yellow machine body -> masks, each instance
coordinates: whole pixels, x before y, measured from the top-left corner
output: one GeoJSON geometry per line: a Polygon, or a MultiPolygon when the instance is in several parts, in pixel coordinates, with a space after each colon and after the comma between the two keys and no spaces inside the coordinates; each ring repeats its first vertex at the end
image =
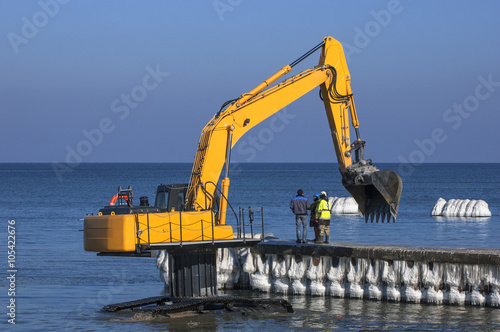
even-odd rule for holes
{"type": "Polygon", "coordinates": [[[326,119],[332,136],[333,144],[344,186],[357,201],[360,215],[374,219],[396,219],[402,187],[402,182],[398,174],[392,171],[380,171],[372,164],[370,159],[364,160],[363,154],[365,142],[360,139],[358,130],[359,124],[350,83],[351,79],[342,45],[332,37],[326,37],[315,48],[289,65],[285,66],[255,88],[236,99],[229,101],[214,115],[201,132],[189,183],[186,189],[182,212],[134,213],[120,215],[86,216],[84,224],[85,250],[109,252],[132,251],[152,243],[161,243],[233,239],[232,227],[225,225],[229,187],[228,169],[231,149],[241,137],[251,129],[283,108],[315,88],[320,88],[326,114],[326,119]],[[272,86],[275,81],[290,71],[292,67],[320,48],[321,52],[318,65],[272,86]],[[356,140],[351,141],[350,126],[355,130],[356,140]],[[219,181],[224,164],[226,173],[220,186],[219,181]]]}
{"type": "Polygon", "coordinates": [[[146,213],[111,215],[89,215],[84,220],[84,250],[96,252],[131,252],[143,246],[147,247],[151,244],[166,243],[177,243],[198,241],[227,240],[233,239],[233,231],[231,225],[213,225],[214,216],[213,211],[202,211],[153,213],[146,213]]]}

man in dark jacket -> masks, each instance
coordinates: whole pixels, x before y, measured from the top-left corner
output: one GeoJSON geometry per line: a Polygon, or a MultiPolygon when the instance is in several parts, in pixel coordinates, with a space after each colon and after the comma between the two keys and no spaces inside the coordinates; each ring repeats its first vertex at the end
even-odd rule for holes
{"type": "Polygon", "coordinates": [[[292,211],[296,216],[296,229],[297,243],[307,243],[307,210],[311,207],[307,198],[303,196],[303,190],[299,189],[296,196],[291,200],[290,207],[292,211]],[[301,223],[302,225],[302,237],[301,234],[301,223]]]}

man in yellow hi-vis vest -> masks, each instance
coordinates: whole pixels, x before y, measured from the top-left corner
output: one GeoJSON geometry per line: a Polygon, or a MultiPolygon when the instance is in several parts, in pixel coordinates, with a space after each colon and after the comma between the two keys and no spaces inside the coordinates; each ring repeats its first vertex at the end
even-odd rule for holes
{"type": "Polygon", "coordinates": [[[327,193],[323,190],[320,194],[320,198],[319,202],[316,206],[316,219],[318,220],[319,230],[319,238],[315,242],[319,243],[323,241],[323,236],[325,235],[324,243],[329,243],[330,225],[330,220],[331,214],[330,209],[330,205],[328,201],[327,193]]]}

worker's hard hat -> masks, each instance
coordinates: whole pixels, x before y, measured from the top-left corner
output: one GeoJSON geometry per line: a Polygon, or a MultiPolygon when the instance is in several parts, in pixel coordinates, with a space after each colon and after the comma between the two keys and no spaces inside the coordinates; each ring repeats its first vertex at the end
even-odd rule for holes
{"type": "Polygon", "coordinates": [[[325,196],[326,198],[327,194],[325,191],[324,192],[323,190],[320,194],[321,196],[325,196]]]}
{"type": "Polygon", "coordinates": [[[317,192],[316,195],[315,193],[313,197],[317,197],[318,199],[320,196],[319,192],[318,194],[317,192]]]}

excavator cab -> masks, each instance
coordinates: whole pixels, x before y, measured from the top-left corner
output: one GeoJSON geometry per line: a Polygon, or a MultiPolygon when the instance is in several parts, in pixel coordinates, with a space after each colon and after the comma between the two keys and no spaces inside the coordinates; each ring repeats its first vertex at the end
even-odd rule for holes
{"type": "Polygon", "coordinates": [[[174,211],[185,211],[185,200],[188,184],[174,184],[168,185],[160,184],[157,189],[156,197],[155,202],[155,206],[167,212],[174,211]]]}

